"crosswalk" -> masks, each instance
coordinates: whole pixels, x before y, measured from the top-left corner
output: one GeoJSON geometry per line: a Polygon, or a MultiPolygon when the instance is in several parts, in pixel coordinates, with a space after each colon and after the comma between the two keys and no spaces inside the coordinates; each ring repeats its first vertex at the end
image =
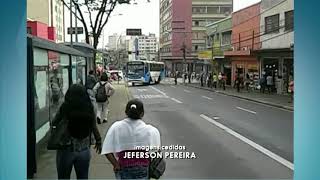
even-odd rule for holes
{"type": "Polygon", "coordinates": [[[134,95],[134,98],[141,99],[155,99],[160,98],[158,99],[163,98],[170,98],[168,96],[160,94],[152,95],[153,94],[147,95],[149,94],[145,95],[134,95]]]}

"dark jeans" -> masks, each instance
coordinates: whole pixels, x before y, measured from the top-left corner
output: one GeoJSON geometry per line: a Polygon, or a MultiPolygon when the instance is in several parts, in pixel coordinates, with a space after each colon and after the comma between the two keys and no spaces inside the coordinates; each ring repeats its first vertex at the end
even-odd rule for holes
{"type": "Polygon", "coordinates": [[[133,167],[129,167],[123,168],[119,171],[115,172],[116,179],[149,179],[148,168],[147,166],[135,166],[133,167]]]}
{"type": "Polygon", "coordinates": [[[91,157],[90,150],[89,148],[79,152],[73,152],[69,150],[57,150],[56,159],[56,163],[58,175],[58,179],[70,179],[71,172],[73,167],[74,166],[77,178],[78,179],[88,179],[89,169],[90,159],[91,157]]]}

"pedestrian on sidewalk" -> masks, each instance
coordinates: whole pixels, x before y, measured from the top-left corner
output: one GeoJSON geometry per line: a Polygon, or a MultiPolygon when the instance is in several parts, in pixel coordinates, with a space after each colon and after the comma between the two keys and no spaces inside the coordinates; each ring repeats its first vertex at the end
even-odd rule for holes
{"type": "Polygon", "coordinates": [[[294,97],[294,82],[292,79],[289,84],[289,86],[288,91],[290,95],[290,99],[289,103],[293,103],[294,97]]]}
{"type": "Polygon", "coordinates": [[[266,78],[264,75],[259,79],[260,91],[260,92],[265,93],[266,83],[266,78]]]}
{"type": "Polygon", "coordinates": [[[211,72],[209,74],[208,87],[210,88],[214,87],[212,86],[213,80],[213,76],[211,72]]]}
{"type": "Polygon", "coordinates": [[[156,128],[151,125],[146,124],[142,119],[144,115],[144,110],[143,103],[137,99],[133,99],[128,102],[125,112],[128,117],[120,121],[116,121],[110,128],[107,133],[103,145],[102,152],[101,154],[105,155],[112,165],[117,179],[149,179],[149,171],[150,159],[141,157],[139,158],[136,157],[128,158],[128,153],[146,153],[147,151],[141,149],[137,149],[137,147],[160,147],[161,143],[160,134],[157,128],[156,128]]]}
{"type": "Polygon", "coordinates": [[[220,71],[218,77],[219,88],[223,87],[222,86],[222,73],[220,71]]]}
{"type": "Polygon", "coordinates": [[[200,82],[202,88],[204,85],[204,72],[202,72],[200,76],[200,82]]]}
{"type": "Polygon", "coordinates": [[[190,85],[191,81],[191,72],[189,72],[188,75],[188,82],[190,85]]]}
{"type": "Polygon", "coordinates": [[[270,73],[269,73],[266,79],[267,83],[268,92],[271,93],[272,92],[273,82],[273,78],[270,73]]]}
{"type": "Polygon", "coordinates": [[[97,81],[96,77],[94,75],[94,71],[92,70],[90,70],[86,80],[85,86],[92,102],[94,106],[95,111],[95,113],[97,108],[96,107],[95,96],[93,90],[94,86],[96,85],[97,81]]]}
{"type": "Polygon", "coordinates": [[[174,80],[176,86],[177,84],[177,80],[178,76],[177,71],[174,73],[174,80]]]}
{"type": "Polygon", "coordinates": [[[226,82],[227,78],[225,74],[223,72],[222,74],[222,82],[223,90],[226,90],[226,82]]]}
{"type": "Polygon", "coordinates": [[[239,75],[239,73],[236,78],[235,83],[237,90],[237,92],[240,92],[240,89],[241,79],[239,75]]]}
{"type": "Polygon", "coordinates": [[[217,87],[218,77],[216,74],[217,73],[214,73],[213,78],[213,86],[216,90],[217,87]]]}
{"type": "Polygon", "coordinates": [[[100,124],[101,124],[101,120],[103,120],[102,123],[106,123],[107,121],[108,110],[109,98],[113,95],[115,91],[114,88],[109,81],[108,76],[105,72],[101,76],[100,82],[99,82],[95,85],[93,89],[95,96],[95,97],[97,104],[97,123],[100,124]]]}
{"type": "Polygon", "coordinates": [[[95,116],[94,109],[89,96],[84,86],[80,84],[74,84],[67,91],[65,96],[65,100],[61,106],[58,112],[52,122],[52,126],[58,128],[62,128],[58,124],[65,122],[67,127],[64,133],[63,140],[61,139],[59,144],[62,145],[61,149],[57,150],[56,159],[56,164],[58,176],[58,179],[70,179],[71,171],[74,166],[77,178],[78,179],[88,179],[89,170],[89,166],[91,157],[90,149],[91,143],[91,134],[93,133],[96,141],[95,148],[97,153],[101,153],[101,137],[95,122],[95,116]]]}

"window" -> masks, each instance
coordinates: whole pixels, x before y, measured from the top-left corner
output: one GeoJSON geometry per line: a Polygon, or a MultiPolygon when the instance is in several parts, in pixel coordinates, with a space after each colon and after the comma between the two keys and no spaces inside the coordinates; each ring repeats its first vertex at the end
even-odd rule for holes
{"type": "Polygon", "coordinates": [[[230,45],[231,43],[231,32],[225,32],[227,33],[223,33],[222,36],[222,43],[220,44],[225,45],[230,45]]]}
{"type": "Polygon", "coordinates": [[[27,27],[27,32],[28,34],[32,34],[32,28],[31,27],[27,27]]]}
{"type": "Polygon", "coordinates": [[[293,30],[294,26],[293,28],[294,22],[294,16],[293,18],[294,14],[293,11],[294,10],[285,12],[285,31],[289,31],[293,30]]]}
{"type": "Polygon", "coordinates": [[[197,13],[204,14],[206,13],[206,7],[193,7],[192,9],[193,13],[197,13]]]}
{"type": "Polygon", "coordinates": [[[221,7],[220,9],[220,13],[223,14],[228,14],[229,15],[232,11],[232,7],[221,7]]]}
{"type": "Polygon", "coordinates": [[[275,14],[277,15],[273,15],[265,18],[265,32],[266,34],[270,33],[274,33],[279,32],[279,14],[275,14]]]}
{"type": "Polygon", "coordinates": [[[219,12],[219,7],[208,7],[207,10],[208,14],[218,14],[219,12]]]}

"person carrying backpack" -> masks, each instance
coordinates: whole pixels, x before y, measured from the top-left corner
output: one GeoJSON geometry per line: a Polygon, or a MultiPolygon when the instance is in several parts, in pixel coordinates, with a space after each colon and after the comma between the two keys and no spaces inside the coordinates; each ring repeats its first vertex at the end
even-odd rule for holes
{"type": "Polygon", "coordinates": [[[98,124],[101,124],[101,120],[103,120],[103,123],[106,123],[107,121],[108,107],[109,101],[109,97],[113,95],[115,90],[114,91],[114,87],[108,82],[108,75],[105,73],[103,73],[100,79],[100,82],[99,82],[95,85],[93,89],[95,96],[97,107],[97,120],[98,124]]]}
{"type": "MultiPolygon", "coordinates": [[[[49,150],[57,150],[56,159],[56,164],[58,176],[58,179],[70,179],[72,168],[74,167],[76,173],[77,179],[88,179],[90,161],[91,157],[90,147],[92,143],[91,135],[93,134],[96,142],[95,147],[97,153],[101,153],[101,137],[96,124],[94,109],[85,87],[80,84],[73,84],[66,93],[65,100],[59,109],[55,117],[51,123],[52,128],[58,131],[63,131],[63,135],[57,140],[60,148],[53,148],[49,150]]],[[[50,140],[47,147],[50,148],[50,140]]]]}

